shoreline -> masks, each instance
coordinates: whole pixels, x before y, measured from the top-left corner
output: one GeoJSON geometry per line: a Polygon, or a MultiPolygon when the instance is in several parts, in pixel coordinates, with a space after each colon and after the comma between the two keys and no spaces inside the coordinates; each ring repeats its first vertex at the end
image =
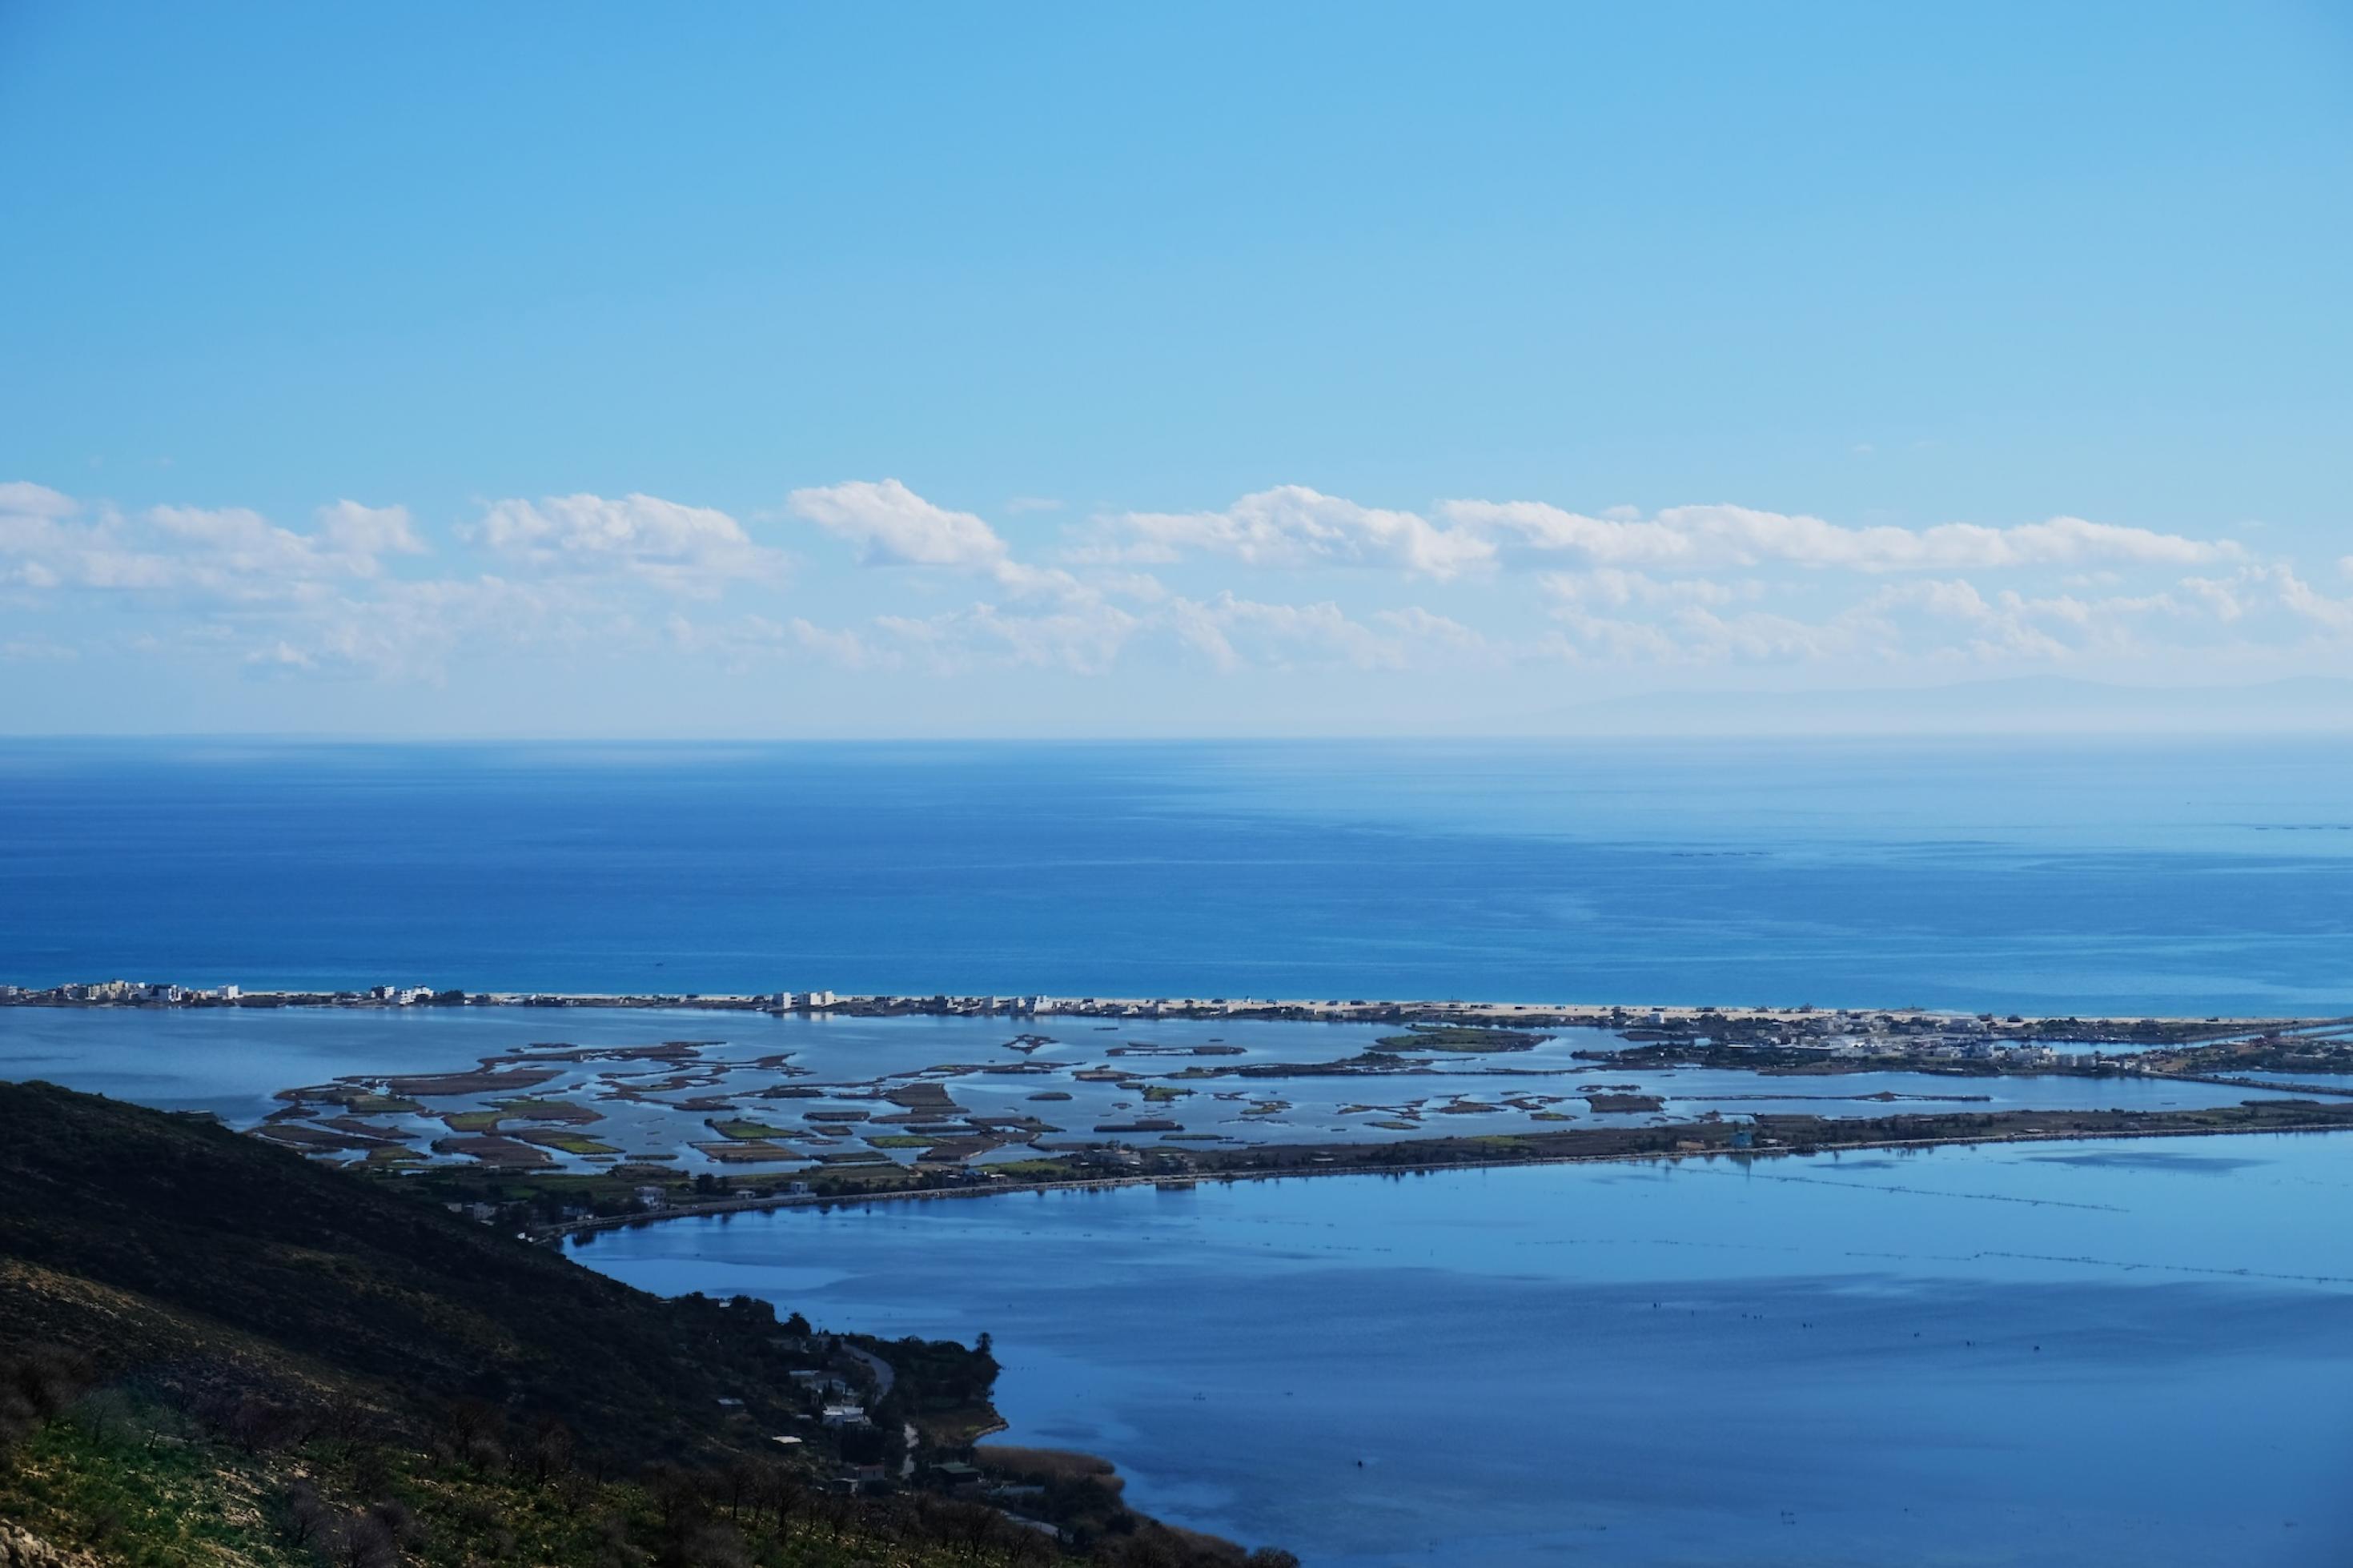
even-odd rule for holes
{"type": "Polygon", "coordinates": [[[2353,1015],[2179,1015],[2122,1012],[2022,1014],[1915,1005],[1716,1005],[1704,1003],[1518,1002],[1419,998],[1132,997],[972,994],[696,993],[580,993],[441,990],[386,985],[358,991],[184,986],[166,982],[109,981],[35,987],[0,984],[0,1006],[141,1010],[301,1009],[425,1012],[463,1008],[652,1010],[797,1017],[914,1017],[1085,1018],[1126,1021],[1244,1021],[1354,1024],[1447,1024],[1638,1031],[1662,1030],[1667,1038],[1712,1027],[1750,1032],[1772,1028],[1799,1037],[1860,1029],[1956,1030],[1999,1037],[2050,1037],[2054,1027],[2085,1042],[2137,1038],[2179,1044],[2253,1031],[2296,1033],[2353,1025],[2353,1015]]]}
{"type": "MultiPolygon", "coordinates": [[[[605,1232],[677,1220],[786,1209],[941,1199],[980,1199],[1035,1193],[1101,1191],[1149,1186],[1181,1189],[1205,1183],[1260,1182],[1296,1177],[1429,1175],[1451,1172],[1730,1158],[1739,1162],[1810,1157],[1851,1152],[2170,1138],[2353,1132],[2353,1105],[2345,1105],[2340,1115],[2248,1125],[2159,1125],[2081,1129],[2030,1129],[1915,1137],[1875,1135],[1851,1140],[1815,1141],[1805,1146],[1726,1146],[1527,1153],[1451,1160],[1308,1163],[1013,1182],[955,1187],[891,1187],[828,1194],[767,1194],[672,1205],[655,1212],[590,1218],[525,1229],[527,1239],[552,1246],[605,1232]]],[[[2283,1100],[2243,1102],[2240,1115],[2260,1105],[2323,1109],[2314,1102],[2283,1100]]],[[[1375,1144],[1335,1147],[1383,1152],[1398,1146],[1375,1144]]],[[[2124,1113],[2159,1119],[2177,1113],[2124,1113]]],[[[2030,1118],[2048,1112],[1993,1113],[2030,1118]]]]}

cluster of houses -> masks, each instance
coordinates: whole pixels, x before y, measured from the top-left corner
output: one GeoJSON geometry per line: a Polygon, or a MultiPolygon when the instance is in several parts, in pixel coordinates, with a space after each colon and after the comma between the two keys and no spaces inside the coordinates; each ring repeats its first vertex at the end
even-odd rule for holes
{"type": "Polygon", "coordinates": [[[206,1002],[235,1004],[244,995],[241,987],[233,984],[208,988],[184,987],[176,984],[137,982],[117,979],[104,982],[69,984],[43,990],[0,984],[0,1003],[59,1002],[87,1004],[139,1005],[142,1004],[180,1005],[206,1002]]]}
{"type": "Polygon", "coordinates": [[[1839,1034],[1822,1037],[1798,1037],[1777,1042],[1757,1042],[1734,1039],[1722,1042],[1730,1049],[1761,1045],[1847,1058],[1900,1057],[1913,1058],[1991,1061],[2015,1066],[2048,1066],[2059,1063],[2062,1054],[2047,1045],[2005,1042],[1980,1036],[1964,1037],[1839,1034]]]}
{"type": "Polygon", "coordinates": [[[162,1005],[235,1005],[249,1000],[265,1002],[292,999],[319,1003],[407,1006],[420,1005],[451,994],[438,993],[429,986],[382,984],[361,991],[342,991],[318,994],[277,993],[258,994],[251,998],[239,984],[196,987],[164,982],[138,982],[119,979],[101,982],[70,983],[48,988],[33,988],[0,984],[0,1003],[162,1005]]]}

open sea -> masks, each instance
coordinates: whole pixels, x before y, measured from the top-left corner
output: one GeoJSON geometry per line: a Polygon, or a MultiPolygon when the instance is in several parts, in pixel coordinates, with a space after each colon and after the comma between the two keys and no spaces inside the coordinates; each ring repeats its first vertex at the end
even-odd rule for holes
{"type": "Polygon", "coordinates": [[[891,744],[395,746],[79,741],[0,742],[0,983],[122,977],[329,988],[386,983],[546,991],[876,991],[1914,1005],[2036,1012],[2337,1013],[2353,1011],[2353,744],[2327,741],[1991,748],[1985,742],[891,744]]]}
{"type": "MultiPolygon", "coordinates": [[[[324,746],[197,742],[0,742],[0,983],[123,978],[328,989],[385,984],[582,992],[883,991],[1919,1005],[2049,1014],[2353,1014],[2353,745],[1442,744],[324,746]]],[[[1343,1568],[1416,1564],[2346,1564],[2353,1556],[2353,1139],[2272,1136],[1951,1149],[1905,1156],[1697,1161],[1029,1195],[667,1222],[592,1238],[574,1257],[652,1290],[750,1291],[840,1328],[996,1339],[1008,1439],[1104,1454],[1147,1512],[1343,1568]]],[[[730,1059],[788,1048],[818,1077],[845,1079],[1003,1051],[1001,1020],[780,1020],[748,1015],[417,1009],[164,1012],[0,1007],[0,1077],[40,1077],[250,1122],[280,1088],[347,1073],[438,1069],[553,1037],[626,1044],[684,1031],[730,1059]]],[[[2219,1087],[2020,1078],[1987,1091],[2028,1098],[2242,1094],[2219,1087]]],[[[1643,1082],[1684,1110],[1751,1105],[1757,1082],[1695,1071],[1643,1082]]],[[[1273,1060],[1358,1048],[1327,1026],[1272,1025],[1231,1033],[1273,1060]]],[[[1349,1112],[1301,1095],[1302,1137],[1349,1112]]]]}

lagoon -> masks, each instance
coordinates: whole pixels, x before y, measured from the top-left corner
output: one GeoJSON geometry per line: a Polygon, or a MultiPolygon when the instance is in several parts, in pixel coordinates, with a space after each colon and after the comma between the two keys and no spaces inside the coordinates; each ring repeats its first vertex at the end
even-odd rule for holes
{"type": "Polygon", "coordinates": [[[2353,1559],[2353,1508],[2342,1482],[2352,1443],[2353,1140],[2224,1137],[1933,1150],[1925,1153],[1315,1178],[807,1210],[665,1222],[586,1239],[578,1259],[647,1289],[757,1294],[824,1322],[894,1335],[995,1336],[1009,1441],[1093,1450],[1119,1463],[1137,1505],[1174,1522],[1292,1548],[1321,1568],[1443,1563],[2337,1564],[2353,1559]]]}
{"type": "MultiPolygon", "coordinates": [[[[805,1117],[892,1111],[875,1099],[882,1085],[922,1075],[942,1084],[958,1107],[988,1116],[1038,1115],[1054,1129],[1043,1143],[1100,1141],[1158,1147],[1165,1133],[1097,1133],[1145,1112],[1183,1132],[1256,1143],[1380,1142],[1439,1135],[1467,1136],[1766,1113],[1867,1117],[1913,1110],[2162,1110],[2237,1105],[2253,1090],[2158,1077],[2046,1074],[1976,1077],[1894,1071],[1781,1076],[1706,1068],[1630,1068],[1576,1057],[1626,1044],[1606,1030],[1560,1029],[1531,1050],[1443,1059],[1429,1073],[1180,1079],[1176,1075],[1233,1066],[1326,1063],[1359,1055],[1394,1026],[1237,1019],[1129,1021],[1113,1029],[1089,1018],[855,1017],[649,1008],[391,1007],[165,1008],[0,1006],[0,1079],[43,1079],[164,1109],[210,1111],[243,1130],[286,1108],[278,1092],[341,1079],[471,1070],[481,1058],[556,1045],[601,1049],[696,1040],[702,1086],[660,1098],[620,1099],[614,1089],[647,1077],[647,1064],[569,1063],[537,1092],[594,1108],[596,1134],[632,1152],[669,1151],[690,1171],[722,1169],[691,1146],[711,1137],[704,1110],[675,1108],[694,1096],[723,1092],[755,1112],[799,1128],[805,1117]],[[1603,1086],[1660,1099],[1658,1111],[1593,1111],[1581,1091],[1603,1086]],[[1133,1081],[1162,1080],[1182,1098],[1148,1103],[1136,1089],[1077,1075],[1114,1065],[1133,1081]],[[1110,1054],[1139,1044],[1177,1050],[1215,1041],[1228,1054],[1208,1058],[1110,1054]],[[780,1102],[763,1094],[787,1085],[795,1098],[780,1102]],[[1048,1043],[1016,1051],[1017,1037],[1048,1043]]],[[[439,1118],[503,1098],[490,1091],[437,1099],[423,1112],[376,1117],[422,1149],[448,1131],[439,1118]]],[[[989,1158],[1021,1158],[1035,1151],[1014,1142],[989,1158]]],[[[595,1169],[595,1162],[555,1153],[559,1168],[595,1169]]]]}

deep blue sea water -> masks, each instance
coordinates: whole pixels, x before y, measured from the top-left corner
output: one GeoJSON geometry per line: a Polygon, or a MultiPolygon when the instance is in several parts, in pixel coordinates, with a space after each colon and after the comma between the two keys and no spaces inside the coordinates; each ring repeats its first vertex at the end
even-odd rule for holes
{"type": "Polygon", "coordinates": [[[574,1257],[649,1289],[758,1294],[823,1323],[996,1342],[1009,1441],[1100,1452],[1120,1464],[1137,1505],[1176,1522],[1294,1549],[1314,1568],[1455,1564],[2084,1565],[2337,1567],[2353,1560],[2353,1139],[2269,1136],[1938,1150],[1907,1156],[1662,1163],[1012,1196],[673,1221],[592,1237],[574,1257]]]}
{"type": "Polygon", "coordinates": [[[876,990],[1857,1004],[2178,1013],[2353,1010],[2353,744],[2323,742],[2005,747],[1971,743],[1331,743],[340,746],[192,742],[0,742],[0,980],[36,984],[119,975],[257,986],[403,984],[580,991],[876,990]]]}

